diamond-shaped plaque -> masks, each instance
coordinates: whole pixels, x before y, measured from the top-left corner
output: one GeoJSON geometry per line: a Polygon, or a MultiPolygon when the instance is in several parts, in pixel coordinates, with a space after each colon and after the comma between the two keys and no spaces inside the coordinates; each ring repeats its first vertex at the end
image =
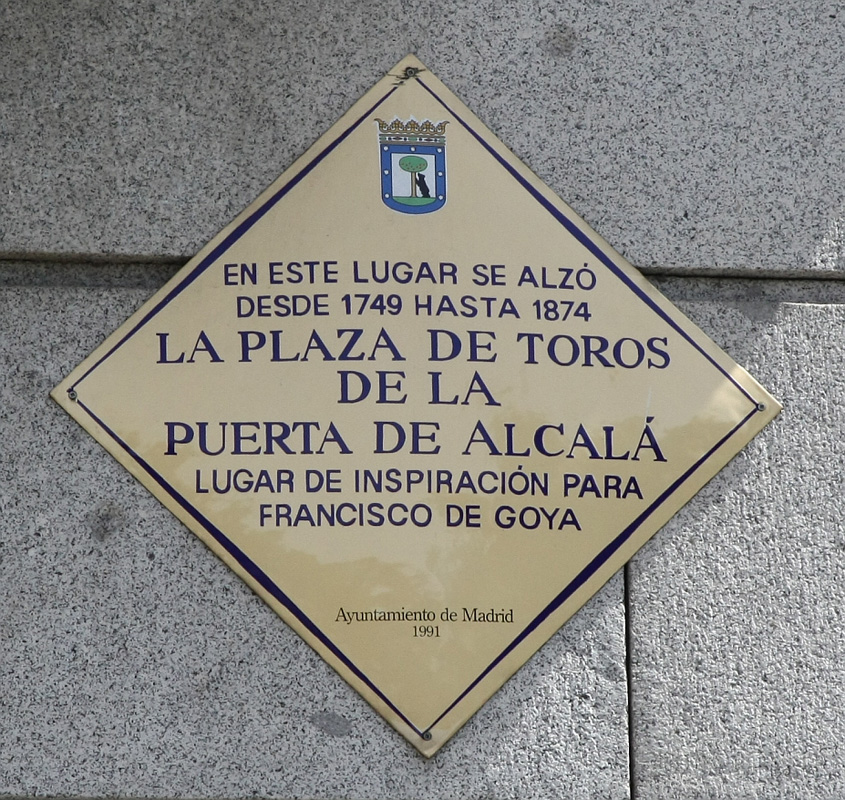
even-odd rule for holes
{"type": "Polygon", "coordinates": [[[778,403],[649,284],[524,165],[416,59],[409,56],[375,86],[270,187],[52,392],[55,399],[215,552],[421,752],[429,757],[669,518],[780,411],[778,403]]]}

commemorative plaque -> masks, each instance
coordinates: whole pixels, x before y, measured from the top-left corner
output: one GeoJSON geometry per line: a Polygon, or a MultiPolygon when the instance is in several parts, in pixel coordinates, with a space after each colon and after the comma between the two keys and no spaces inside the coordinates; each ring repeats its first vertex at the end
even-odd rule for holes
{"type": "Polygon", "coordinates": [[[429,757],[670,517],[780,411],[777,402],[659,293],[527,168],[418,60],[406,57],[255,201],[53,391],[53,397],[195,533],[422,753],[429,757]]]}

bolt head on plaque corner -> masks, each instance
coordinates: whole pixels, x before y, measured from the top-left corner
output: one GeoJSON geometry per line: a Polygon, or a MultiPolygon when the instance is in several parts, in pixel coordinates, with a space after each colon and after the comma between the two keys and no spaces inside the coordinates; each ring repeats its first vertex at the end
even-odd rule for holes
{"type": "Polygon", "coordinates": [[[409,55],[354,104],[316,143],[53,391],[54,398],[252,588],[421,753],[430,757],[661,526],[779,412],[779,403],[657,291],[521,162],[417,59],[409,55]]]}

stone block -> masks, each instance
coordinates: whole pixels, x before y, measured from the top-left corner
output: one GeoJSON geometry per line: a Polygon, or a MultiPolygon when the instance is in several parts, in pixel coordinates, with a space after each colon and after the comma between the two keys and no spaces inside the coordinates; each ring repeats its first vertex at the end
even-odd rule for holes
{"type": "Polygon", "coordinates": [[[712,282],[673,280],[662,282],[663,290],[784,403],[783,413],[720,473],[635,557],[629,566],[630,596],[634,795],[641,800],[680,798],[840,798],[845,796],[845,709],[841,696],[845,678],[845,640],[842,635],[845,600],[845,503],[842,492],[845,378],[840,347],[845,331],[845,287],[838,283],[712,282]]]}
{"type": "Polygon", "coordinates": [[[623,587],[617,576],[558,634],[430,761],[421,757],[195,538],[48,397],[48,391],[151,293],[136,286],[140,268],[132,266],[122,282],[119,268],[72,268],[66,281],[56,280],[63,267],[25,266],[16,281],[8,264],[0,297],[0,701],[0,797],[177,798],[621,798],[629,797],[623,587]]]}
{"type": "Polygon", "coordinates": [[[552,2],[408,3],[343,0],[320,6],[262,1],[245,6],[225,0],[165,1],[151,6],[123,0],[94,7],[86,0],[55,4],[6,4],[0,14],[0,44],[5,58],[1,94],[0,253],[112,254],[188,258],[241,210],[407,52],[414,52],[589,223],[639,268],[681,271],[842,272],[845,193],[842,15],[835,4],[788,0],[775,4],[625,0],[576,6],[552,2]]]}

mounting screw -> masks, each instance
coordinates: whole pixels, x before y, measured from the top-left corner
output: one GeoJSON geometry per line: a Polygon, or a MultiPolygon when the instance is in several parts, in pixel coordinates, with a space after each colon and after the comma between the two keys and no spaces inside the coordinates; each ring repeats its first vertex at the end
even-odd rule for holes
{"type": "Polygon", "coordinates": [[[67,391],[68,397],[71,401],[75,401],[78,399],[78,395],[76,391],[73,389],[71,389],[67,391]]]}
{"type": "Polygon", "coordinates": [[[422,738],[426,741],[430,741],[432,739],[432,735],[430,731],[427,731],[422,734],[422,738]]]}
{"type": "Polygon", "coordinates": [[[757,405],[757,410],[761,412],[765,410],[766,410],[766,404],[760,401],[757,405]]]}

